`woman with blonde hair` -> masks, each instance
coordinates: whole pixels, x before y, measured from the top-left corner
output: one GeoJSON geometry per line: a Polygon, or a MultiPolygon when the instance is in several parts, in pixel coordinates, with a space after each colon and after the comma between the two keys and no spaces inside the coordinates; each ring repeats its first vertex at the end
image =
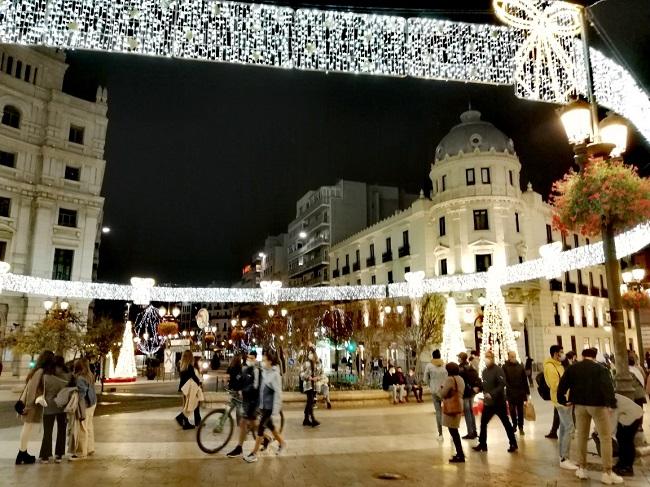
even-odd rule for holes
{"type": "Polygon", "coordinates": [[[192,429],[199,425],[201,421],[200,410],[198,403],[194,409],[194,426],[189,421],[186,414],[186,408],[189,401],[196,396],[197,387],[200,391],[201,381],[194,366],[194,358],[193,353],[189,350],[185,350],[181,357],[179,369],[180,373],[179,392],[183,392],[184,400],[183,410],[177,415],[175,419],[184,430],[192,429]],[[192,387],[187,381],[192,381],[196,387],[192,387]]]}
{"type": "Polygon", "coordinates": [[[94,386],[94,376],[90,370],[88,359],[82,358],[75,361],[73,369],[73,373],[80,400],[84,400],[86,406],[85,418],[79,423],[79,430],[77,448],[70,458],[71,460],[75,460],[79,458],[85,458],[90,455],[94,455],[94,431],[93,418],[97,402],[96,392],[94,386]]]}

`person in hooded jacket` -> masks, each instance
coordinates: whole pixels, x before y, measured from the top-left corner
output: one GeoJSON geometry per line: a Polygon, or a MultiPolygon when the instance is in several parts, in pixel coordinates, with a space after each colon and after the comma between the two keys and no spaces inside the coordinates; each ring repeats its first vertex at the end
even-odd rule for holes
{"type": "Polygon", "coordinates": [[[25,464],[35,464],[36,457],[28,454],[27,448],[32,429],[36,425],[42,422],[43,408],[40,404],[36,403],[36,399],[43,393],[43,375],[45,370],[51,371],[54,367],[54,353],[50,351],[44,351],[39,355],[34,367],[29,373],[26,378],[26,384],[20,399],[24,407],[22,411],[18,411],[23,422],[23,426],[21,430],[19,451],[16,460],[16,465],[25,464]]]}
{"type": "Polygon", "coordinates": [[[448,374],[441,357],[440,351],[436,349],[432,353],[432,361],[426,366],[424,376],[424,382],[429,384],[436,416],[436,420],[438,435],[438,441],[443,442],[442,427],[442,396],[440,395],[441,389],[448,376],[448,374]]]}
{"type": "Polygon", "coordinates": [[[55,356],[49,368],[43,370],[43,381],[44,397],[47,404],[44,408],[43,413],[43,435],[39,458],[39,463],[48,463],[52,454],[52,440],[54,424],[56,421],[57,427],[57,433],[54,458],[56,463],[60,463],[65,453],[66,438],[67,416],[64,410],[66,406],[60,407],[56,404],[55,399],[59,391],[73,383],[72,376],[65,364],[63,356],[55,356]]]}
{"type": "Polygon", "coordinates": [[[278,442],[277,455],[280,455],[286,448],[286,443],[282,436],[273,423],[272,416],[277,415],[281,412],[282,406],[282,382],[277,355],[271,351],[266,351],[263,356],[262,365],[262,374],[260,386],[259,403],[261,414],[257,433],[256,442],[253,451],[243,459],[249,463],[257,462],[257,454],[265,437],[263,432],[268,428],[277,442],[278,442]]]}

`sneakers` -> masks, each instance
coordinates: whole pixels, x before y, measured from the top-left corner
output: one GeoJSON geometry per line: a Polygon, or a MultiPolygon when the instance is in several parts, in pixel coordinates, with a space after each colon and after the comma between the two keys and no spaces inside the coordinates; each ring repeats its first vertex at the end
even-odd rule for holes
{"type": "Polygon", "coordinates": [[[618,484],[622,484],[623,482],[623,478],[612,472],[608,472],[610,473],[603,473],[601,477],[601,482],[606,485],[618,484]]]}
{"type": "Polygon", "coordinates": [[[560,464],[560,468],[568,470],[577,470],[579,467],[568,459],[561,459],[560,464]]]}
{"type": "Polygon", "coordinates": [[[575,472],[576,477],[582,480],[588,479],[588,476],[585,470],[585,469],[582,468],[578,466],[578,467],[575,472]]]}
{"type": "Polygon", "coordinates": [[[306,418],[303,421],[303,426],[313,426],[311,420],[310,420],[306,418]]]}
{"type": "Polygon", "coordinates": [[[243,452],[242,446],[237,445],[232,451],[231,451],[226,454],[227,457],[231,458],[235,458],[241,456],[243,452]]]}
{"type": "Polygon", "coordinates": [[[57,455],[56,457],[55,455],[54,461],[55,463],[60,464],[62,461],[62,457],[57,455]]]}
{"type": "Polygon", "coordinates": [[[253,463],[258,461],[258,458],[256,454],[252,453],[251,453],[244,457],[244,461],[245,461],[248,463],[253,463]]]}
{"type": "Polygon", "coordinates": [[[314,427],[314,428],[319,426],[320,424],[320,422],[319,422],[314,419],[311,422],[311,426],[314,427]]]}
{"type": "Polygon", "coordinates": [[[509,453],[513,453],[517,451],[518,450],[518,446],[516,445],[510,445],[507,451],[509,453]]]}
{"type": "Polygon", "coordinates": [[[49,464],[49,458],[38,458],[37,463],[42,464],[49,464]]]}

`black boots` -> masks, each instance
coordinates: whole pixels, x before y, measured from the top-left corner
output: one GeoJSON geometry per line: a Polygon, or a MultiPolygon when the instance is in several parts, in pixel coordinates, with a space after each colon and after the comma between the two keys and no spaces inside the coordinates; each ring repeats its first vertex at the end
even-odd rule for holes
{"type": "Polygon", "coordinates": [[[20,449],[16,458],[16,465],[27,464],[34,464],[36,460],[35,456],[32,456],[27,453],[27,451],[20,451],[20,449]]]}
{"type": "Polygon", "coordinates": [[[187,421],[184,415],[184,414],[181,413],[175,417],[175,419],[179,425],[179,426],[183,427],[187,421]]]}
{"type": "Polygon", "coordinates": [[[311,420],[307,417],[305,417],[303,421],[303,426],[312,426],[312,424],[311,420]]]}

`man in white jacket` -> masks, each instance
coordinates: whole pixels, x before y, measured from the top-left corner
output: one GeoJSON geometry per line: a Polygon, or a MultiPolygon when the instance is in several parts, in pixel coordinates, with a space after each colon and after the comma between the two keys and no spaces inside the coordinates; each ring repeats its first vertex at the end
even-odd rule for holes
{"type": "Polygon", "coordinates": [[[444,382],[448,376],[444,363],[441,359],[440,351],[437,349],[432,352],[432,361],[425,367],[424,381],[429,384],[430,389],[432,396],[436,416],[436,420],[438,432],[438,441],[443,442],[442,427],[442,398],[440,395],[440,391],[444,382]]]}

